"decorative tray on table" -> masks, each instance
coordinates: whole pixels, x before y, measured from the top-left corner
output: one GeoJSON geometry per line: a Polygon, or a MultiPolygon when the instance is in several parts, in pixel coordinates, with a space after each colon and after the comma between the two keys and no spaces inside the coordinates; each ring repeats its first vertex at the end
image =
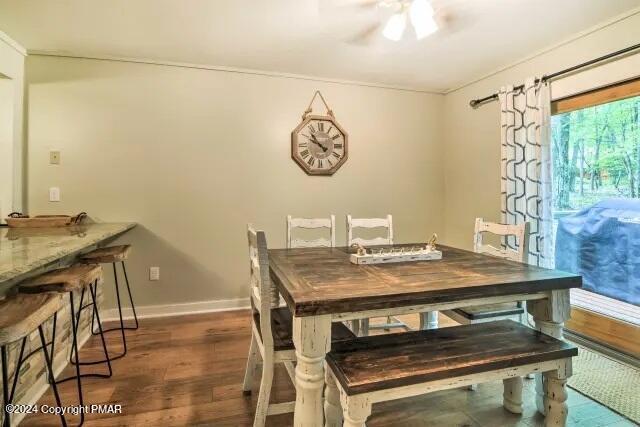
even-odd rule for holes
{"type": "Polygon", "coordinates": [[[31,217],[21,213],[13,212],[6,219],[8,226],[14,228],[28,228],[57,227],[66,227],[72,225],[79,225],[87,215],[84,211],[74,216],[64,215],[42,215],[31,217]]]}
{"type": "Polygon", "coordinates": [[[425,245],[404,246],[398,247],[372,248],[366,248],[361,245],[357,244],[351,246],[357,249],[356,253],[350,255],[350,261],[354,264],[373,264],[436,260],[442,259],[442,252],[436,249],[436,244],[437,236],[434,234],[430,241],[425,245]]]}

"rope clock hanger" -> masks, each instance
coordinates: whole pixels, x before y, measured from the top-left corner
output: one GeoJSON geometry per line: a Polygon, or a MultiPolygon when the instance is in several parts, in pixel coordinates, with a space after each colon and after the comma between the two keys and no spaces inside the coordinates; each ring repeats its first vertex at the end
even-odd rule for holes
{"type": "Polygon", "coordinates": [[[348,157],[348,134],[336,119],[334,114],[320,91],[315,91],[309,105],[302,115],[302,119],[299,125],[291,132],[291,158],[309,175],[322,175],[329,176],[334,174],[346,161],[348,157]],[[318,96],[322,102],[326,110],[324,115],[313,114],[313,104],[318,96]]]}

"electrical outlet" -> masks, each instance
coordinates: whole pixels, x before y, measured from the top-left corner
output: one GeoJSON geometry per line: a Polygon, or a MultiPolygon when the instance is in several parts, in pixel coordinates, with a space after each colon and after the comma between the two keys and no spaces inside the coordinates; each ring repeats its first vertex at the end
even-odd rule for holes
{"type": "Polygon", "coordinates": [[[53,151],[50,151],[50,156],[49,163],[53,165],[53,164],[57,165],[60,164],[60,151],[55,150],[51,150],[53,151]]]}
{"type": "Polygon", "coordinates": [[[49,188],[49,201],[52,202],[59,202],[60,200],[60,188],[58,187],[53,187],[49,188]]]}
{"type": "Polygon", "coordinates": [[[159,281],[160,279],[160,268],[156,266],[149,268],[149,280],[152,281],[159,281]]]}

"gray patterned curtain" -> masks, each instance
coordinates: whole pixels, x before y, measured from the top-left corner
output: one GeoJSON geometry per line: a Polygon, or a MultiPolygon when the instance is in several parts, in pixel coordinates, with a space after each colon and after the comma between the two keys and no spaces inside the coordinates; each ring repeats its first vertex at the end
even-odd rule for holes
{"type": "MultiPolygon", "coordinates": [[[[553,252],[552,183],[550,151],[550,97],[548,83],[535,84],[535,78],[528,78],[522,89],[515,89],[511,86],[500,88],[499,95],[501,110],[501,164],[502,222],[509,224],[519,224],[526,221],[530,222],[529,263],[544,267],[553,268],[553,252]]],[[[514,236],[504,240],[502,244],[513,249],[518,248],[514,236]]]]}

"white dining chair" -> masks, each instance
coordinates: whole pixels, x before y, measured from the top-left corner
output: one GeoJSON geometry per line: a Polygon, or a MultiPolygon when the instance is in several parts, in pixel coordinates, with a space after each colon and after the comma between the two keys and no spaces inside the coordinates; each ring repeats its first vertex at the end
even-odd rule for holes
{"type": "Polygon", "coordinates": [[[387,215],[386,218],[353,218],[349,213],[347,216],[347,242],[348,246],[355,244],[359,244],[363,246],[388,245],[393,245],[393,224],[392,215],[387,215]],[[386,235],[372,238],[354,237],[354,229],[373,229],[376,228],[383,228],[386,235]]]}
{"type": "MultiPolygon", "coordinates": [[[[474,252],[486,254],[518,262],[525,262],[528,254],[529,232],[530,223],[526,222],[518,225],[503,224],[484,221],[484,218],[476,218],[474,233],[474,252]],[[489,233],[502,238],[508,238],[508,236],[515,236],[517,243],[517,249],[506,248],[500,248],[484,243],[484,233],[489,233]]],[[[472,324],[507,319],[519,321],[523,324],[527,324],[527,316],[524,302],[505,303],[475,306],[442,311],[443,314],[461,324],[472,324]]],[[[475,390],[477,386],[473,385],[470,389],[475,390]]]]}
{"type": "Polygon", "coordinates": [[[287,248],[303,248],[326,247],[335,247],[335,215],[332,215],[328,218],[294,218],[289,214],[287,217],[287,248]],[[303,239],[296,237],[298,229],[303,229],[307,230],[314,229],[326,229],[328,233],[328,238],[322,237],[314,239],[303,239]]]}
{"type": "MultiPolygon", "coordinates": [[[[358,244],[365,247],[383,245],[393,245],[393,222],[392,215],[388,215],[384,218],[353,218],[349,213],[347,216],[347,243],[349,247],[354,244],[358,244]],[[385,236],[369,237],[361,237],[355,236],[357,229],[383,229],[385,236]]],[[[392,316],[387,316],[386,323],[371,325],[369,318],[351,321],[351,328],[356,335],[368,336],[370,329],[383,329],[388,331],[392,328],[402,328],[406,330],[411,330],[407,324],[392,316]]]]}
{"type": "MultiPolygon", "coordinates": [[[[276,363],[283,363],[294,386],[295,382],[294,364],[296,358],[293,340],[293,317],[288,307],[280,307],[278,291],[271,281],[269,270],[269,259],[265,232],[256,230],[248,224],[249,267],[250,300],[252,309],[251,324],[252,336],[243,384],[243,394],[251,394],[254,374],[260,357],[262,361],[262,371],[258,398],[254,419],[254,427],[264,427],[266,416],[294,412],[295,401],[280,403],[270,403],[270,397],[276,363]]],[[[332,323],[332,342],[355,339],[355,335],[341,323],[332,323]]]]}
{"type": "MultiPolygon", "coordinates": [[[[476,218],[474,234],[474,252],[487,254],[501,258],[524,263],[528,254],[529,228],[528,222],[516,225],[494,223],[485,221],[481,218],[476,218]],[[517,249],[505,248],[500,248],[484,243],[483,237],[486,232],[501,237],[516,236],[517,249]]],[[[461,324],[479,323],[510,318],[519,320],[525,324],[525,312],[523,302],[485,305],[469,307],[443,311],[444,314],[461,324]]]]}

